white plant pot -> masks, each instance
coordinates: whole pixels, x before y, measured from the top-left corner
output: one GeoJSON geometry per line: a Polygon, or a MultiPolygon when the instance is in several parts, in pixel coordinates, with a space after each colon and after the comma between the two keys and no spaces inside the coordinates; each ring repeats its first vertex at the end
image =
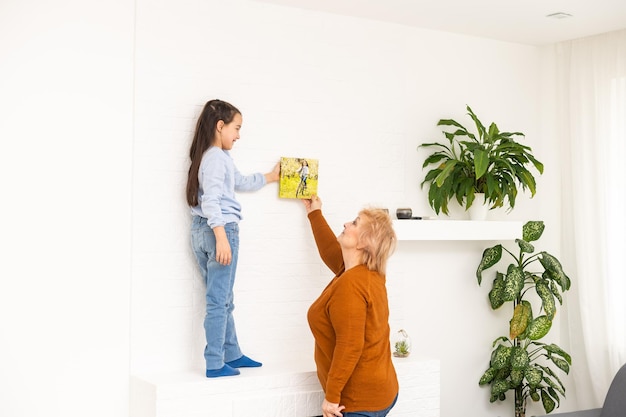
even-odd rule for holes
{"type": "Polygon", "coordinates": [[[475,220],[479,221],[486,220],[489,209],[489,206],[485,202],[484,193],[475,193],[475,198],[472,204],[467,211],[468,211],[470,220],[475,220]]]}

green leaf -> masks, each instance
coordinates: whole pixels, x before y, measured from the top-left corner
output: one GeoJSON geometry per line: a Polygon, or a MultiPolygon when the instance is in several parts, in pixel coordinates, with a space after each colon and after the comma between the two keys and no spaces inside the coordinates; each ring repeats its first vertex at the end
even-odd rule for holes
{"type": "Polygon", "coordinates": [[[555,283],[555,281],[554,280],[550,280],[550,290],[554,296],[558,300],[560,305],[562,305],[563,301],[562,297],[560,293],[559,289],[555,283]]]}
{"type": "MultiPolygon", "coordinates": [[[[429,183],[430,183],[440,174],[441,170],[442,169],[434,169],[430,171],[429,171],[426,176],[424,181],[420,184],[423,189],[423,185],[428,182],[429,183]]],[[[430,186],[435,187],[435,185],[432,185],[430,186]]]]}
{"type": "Polygon", "coordinates": [[[517,173],[517,177],[522,188],[528,188],[531,193],[531,199],[536,193],[536,183],[534,177],[530,172],[524,169],[517,173]]]}
{"type": "Polygon", "coordinates": [[[527,315],[528,313],[527,324],[525,330],[520,334],[516,337],[519,339],[528,339],[527,332],[528,334],[528,325],[533,319],[532,306],[529,301],[525,300],[522,300],[520,304],[525,306],[525,311],[527,315]]]}
{"type": "Polygon", "coordinates": [[[510,343],[510,340],[505,336],[500,336],[492,342],[492,348],[499,344],[506,343],[510,343]]]}
{"type": "Polygon", "coordinates": [[[490,368],[486,370],[482,376],[479,381],[480,386],[491,383],[491,382],[494,378],[496,374],[496,369],[492,367],[490,367],[490,368]]]}
{"type": "Polygon", "coordinates": [[[455,126],[465,131],[467,131],[467,129],[460,124],[454,120],[450,119],[441,119],[437,124],[437,126],[455,126]]]}
{"type": "Polygon", "coordinates": [[[521,251],[525,253],[533,253],[535,249],[533,245],[521,239],[516,239],[515,241],[518,245],[521,251]]]}
{"type": "Polygon", "coordinates": [[[503,290],[505,283],[504,276],[501,272],[496,272],[496,277],[493,282],[492,290],[490,291],[488,295],[492,309],[497,309],[504,304],[505,301],[503,296],[504,292],[503,290]]]}
{"type": "Polygon", "coordinates": [[[540,339],[546,335],[549,331],[551,327],[552,322],[547,316],[543,315],[532,320],[528,327],[527,336],[530,340],[536,340],[540,339]]]}
{"type": "Polygon", "coordinates": [[[499,140],[503,140],[503,138],[506,134],[506,132],[502,132],[502,134],[500,134],[499,130],[496,124],[492,122],[487,133],[488,143],[492,143],[499,140]]]}
{"type": "Polygon", "coordinates": [[[545,269],[550,272],[550,276],[558,283],[563,291],[569,290],[571,283],[570,279],[564,272],[561,264],[557,258],[548,253],[544,251],[541,253],[539,258],[540,262],[545,269]]]}
{"type": "Polygon", "coordinates": [[[491,395],[494,396],[499,397],[500,395],[505,393],[509,388],[509,384],[507,380],[497,380],[492,384],[491,391],[491,395]]]}
{"type": "Polygon", "coordinates": [[[511,366],[513,370],[522,370],[526,369],[530,361],[528,354],[525,349],[518,346],[515,346],[511,348],[510,360],[511,366]]]}
{"type": "Polygon", "coordinates": [[[556,354],[562,357],[570,364],[572,363],[571,356],[556,344],[549,344],[551,345],[546,345],[542,347],[548,352],[552,354],[556,354]]]}
{"type": "Polygon", "coordinates": [[[524,374],[523,370],[519,369],[513,369],[511,370],[510,379],[510,388],[513,388],[518,387],[522,384],[524,376],[524,374]]]}
{"type": "Polygon", "coordinates": [[[526,156],[527,156],[529,160],[533,163],[534,166],[540,174],[543,174],[544,169],[544,165],[533,157],[532,155],[528,153],[526,156]]]}
{"type": "Polygon", "coordinates": [[[491,367],[497,370],[506,369],[509,365],[509,361],[511,354],[511,348],[506,346],[499,345],[494,352],[491,362],[491,367]]]}
{"type": "Polygon", "coordinates": [[[474,149],[474,168],[475,176],[476,180],[480,179],[486,172],[489,165],[489,157],[488,152],[481,148],[474,149]]]}
{"type": "Polygon", "coordinates": [[[498,370],[497,371],[495,378],[495,380],[504,380],[508,378],[509,378],[511,371],[511,367],[509,366],[507,366],[503,368],[498,370]]]}
{"type": "Polygon", "coordinates": [[[482,140],[485,136],[485,129],[483,125],[475,114],[472,110],[469,105],[465,107],[467,108],[468,113],[474,122],[477,129],[479,133],[479,136],[482,140]]]}
{"type": "Polygon", "coordinates": [[[525,377],[528,382],[530,387],[532,388],[536,388],[540,386],[543,377],[543,373],[538,369],[534,368],[530,367],[532,368],[527,368],[525,371],[525,377]]]}
{"type": "Polygon", "coordinates": [[[551,387],[548,387],[547,390],[550,395],[557,403],[557,408],[560,404],[560,400],[559,396],[555,390],[551,387]]]}
{"type": "Polygon", "coordinates": [[[536,283],[535,289],[542,301],[542,307],[548,318],[551,320],[553,319],[556,313],[556,304],[551,290],[547,281],[542,279],[536,283]]]}
{"type": "Polygon", "coordinates": [[[509,266],[505,280],[503,291],[503,299],[506,301],[511,301],[516,300],[524,286],[524,279],[525,277],[522,269],[512,264],[509,266]]]}
{"type": "Polygon", "coordinates": [[[550,368],[537,365],[539,367],[548,375],[544,375],[543,380],[548,386],[548,391],[552,397],[554,397],[558,402],[559,398],[553,386],[557,383],[560,388],[559,391],[562,391],[564,396],[565,389],[562,382],[559,378],[550,368]]]}
{"type": "Polygon", "coordinates": [[[440,187],[442,187],[443,183],[454,170],[457,163],[457,161],[455,160],[447,160],[444,165],[442,171],[435,179],[435,184],[440,187]]]}
{"type": "Polygon", "coordinates": [[[563,371],[568,374],[570,369],[568,362],[558,357],[551,356],[550,359],[557,367],[563,371]]]}
{"type": "Polygon", "coordinates": [[[528,221],[523,227],[523,241],[530,242],[538,240],[541,236],[545,228],[544,221],[528,221]]]}
{"type": "Polygon", "coordinates": [[[545,410],[548,414],[552,412],[553,411],[555,407],[555,403],[553,400],[545,390],[541,390],[541,397],[543,406],[545,410]]]}
{"type": "MultiPolygon", "coordinates": [[[[562,386],[561,386],[551,379],[549,378],[544,378],[544,382],[546,382],[552,389],[557,391],[563,396],[565,396],[565,391],[562,386]]],[[[558,398],[558,396],[556,394],[552,396],[558,398]]]]}
{"type": "Polygon", "coordinates": [[[532,311],[527,304],[521,303],[515,307],[513,317],[510,321],[510,338],[514,339],[521,334],[523,334],[532,318],[532,311]]]}
{"type": "Polygon", "coordinates": [[[501,259],[502,255],[502,244],[497,245],[486,249],[483,252],[482,258],[476,272],[476,277],[480,286],[482,279],[482,271],[483,271],[495,265],[501,259]]]}
{"type": "MultiPolygon", "coordinates": [[[[457,193],[457,201],[462,199],[465,194],[465,210],[467,211],[472,204],[475,199],[475,193],[473,189],[468,190],[462,189],[466,187],[460,187],[460,188],[457,193]]],[[[461,201],[460,204],[464,204],[461,201]]]]}

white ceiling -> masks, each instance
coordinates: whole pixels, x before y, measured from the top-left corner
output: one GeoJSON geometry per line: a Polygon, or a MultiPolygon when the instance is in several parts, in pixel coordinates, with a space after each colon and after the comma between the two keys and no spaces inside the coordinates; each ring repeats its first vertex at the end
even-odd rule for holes
{"type": "Polygon", "coordinates": [[[510,42],[534,45],[541,45],[579,38],[626,28],[626,0],[429,0],[257,0],[268,3],[402,24],[422,28],[452,32],[510,42]],[[545,16],[558,12],[567,13],[573,16],[565,19],[554,19],[545,16]]]}

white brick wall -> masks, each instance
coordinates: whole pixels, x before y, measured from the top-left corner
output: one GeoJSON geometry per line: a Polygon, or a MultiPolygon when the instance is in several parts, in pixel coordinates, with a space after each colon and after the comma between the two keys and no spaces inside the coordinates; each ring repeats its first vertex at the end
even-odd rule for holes
{"type": "MultiPolygon", "coordinates": [[[[232,153],[241,172],[268,171],[281,156],[305,156],[320,159],[319,191],[328,221],[336,232],[364,206],[412,207],[416,214],[432,214],[420,189],[423,154],[417,151],[418,144],[443,138],[435,122],[444,116],[464,120],[466,104],[501,127],[525,131],[529,144],[542,156],[537,113],[539,56],[536,48],[421,30],[402,26],[288,8],[255,1],[180,0],[137,1],[136,41],[131,332],[131,374],[193,372],[201,375],[203,368],[203,292],[188,241],[189,216],[184,197],[188,148],[197,116],[206,100],[219,97],[239,107],[243,114],[241,137],[232,153]],[[476,57],[494,57],[486,64],[476,57]],[[506,91],[507,105],[501,102],[506,91]]],[[[240,260],[235,290],[235,316],[241,345],[246,354],[263,362],[296,361],[313,355],[313,341],[305,319],[307,309],[332,276],[318,258],[301,202],[278,199],[276,183],[258,192],[238,195],[243,207],[240,260]]],[[[476,322],[494,330],[499,322],[484,304],[487,290],[477,287],[473,271],[484,246],[480,243],[439,242],[435,244],[402,242],[390,265],[388,281],[392,331],[405,327],[412,336],[418,354],[442,359],[442,395],[450,417],[459,414],[461,406],[488,395],[476,385],[496,333],[477,333],[476,322]],[[463,358],[459,354],[459,332],[463,333],[463,358]]],[[[532,216],[521,197],[513,217],[525,219],[532,216]]]]}
{"type": "MultiPolygon", "coordinates": [[[[210,416],[233,417],[310,417],[320,415],[324,396],[313,367],[305,361],[264,366],[256,369],[243,369],[240,376],[207,380],[200,372],[181,372],[134,376],[131,382],[131,417],[203,417],[210,416]]],[[[439,362],[435,360],[422,360],[410,357],[401,359],[393,358],[400,385],[399,398],[389,417],[439,417],[439,362]]]]}

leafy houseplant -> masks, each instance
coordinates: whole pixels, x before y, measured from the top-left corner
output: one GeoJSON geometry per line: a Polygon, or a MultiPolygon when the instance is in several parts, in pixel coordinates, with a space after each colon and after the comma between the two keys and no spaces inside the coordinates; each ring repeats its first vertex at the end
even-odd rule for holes
{"type": "Polygon", "coordinates": [[[435,164],[428,172],[421,184],[422,189],[425,183],[429,185],[428,202],[438,215],[440,211],[448,215],[448,202],[454,198],[467,210],[472,204],[477,193],[484,193],[484,201],[491,209],[504,206],[506,198],[510,210],[514,208],[519,187],[531,190],[531,197],[535,195],[536,187],[535,178],[527,167],[531,163],[541,175],[544,167],[531,153],[531,148],[515,141],[514,136],[525,136],[519,132],[501,132],[493,122],[487,130],[468,105],[467,110],[477,129],[477,134],[472,133],[454,119],[440,119],[436,126],[451,126],[457,129],[451,132],[443,131],[448,143],[427,143],[419,145],[418,150],[421,146],[436,149],[424,162],[422,168],[435,164]]]}
{"type": "Polygon", "coordinates": [[[490,402],[506,400],[505,393],[510,390],[514,390],[515,408],[515,417],[525,417],[526,404],[529,396],[533,401],[541,401],[546,412],[551,413],[560,401],[559,395],[565,397],[565,389],[560,379],[550,366],[554,365],[568,375],[571,363],[571,356],[555,344],[546,344],[538,341],[549,332],[556,310],[556,301],[562,304],[562,292],[569,290],[571,283],[569,278],[563,270],[561,264],[555,257],[544,251],[536,253],[532,242],[540,238],[544,230],[544,223],[540,221],[529,221],[523,227],[523,239],[516,239],[520,254],[515,255],[499,244],[485,250],[476,272],[479,285],[481,284],[483,271],[489,269],[502,259],[503,250],[513,258],[505,273],[497,272],[488,298],[492,309],[497,309],[507,302],[513,302],[513,314],[509,324],[509,335],[499,337],[493,342],[489,366],[480,379],[479,385],[491,385],[490,402]],[[528,299],[531,295],[536,303],[541,302],[538,316],[534,316],[532,302],[528,299]],[[537,261],[544,270],[531,269],[531,265],[536,265],[537,261]]]}

